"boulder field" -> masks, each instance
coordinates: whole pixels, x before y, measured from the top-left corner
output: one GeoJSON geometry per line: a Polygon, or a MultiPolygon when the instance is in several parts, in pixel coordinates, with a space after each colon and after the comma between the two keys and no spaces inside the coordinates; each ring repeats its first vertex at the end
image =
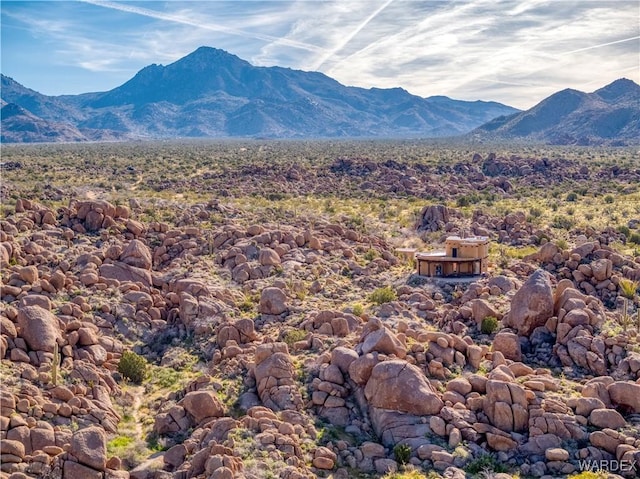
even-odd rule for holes
{"type": "MultiPolygon", "coordinates": [[[[532,255],[462,285],[432,285],[412,276],[384,239],[342,224],[293,218],[279,223],[242,224],[240,211],[214,203],[193,205],[177,224],[143,220],[138,203],[116,206],[104,200],[72,201],[57,211],[23,198],[0,223],[0,260],[2,268],[0,357],[2,361],[0,436],[2,478],[188,479],[351,477],[354,472],[379,476],[410,467],[462,479],[471,464],[489,454],[507,469],[532,477],[564,477],[578,471],[583,461],[619,461],[640,464],[640,341],[634,325],[623,331],[612,305],[620,294],[619,281],[640,279],[640,259],[623,256],[593,236],[564,249],[550,241],[532,255]],[[152,373],[138,388],[126,381],[118,367],[124,351],[134,351],[148,360],[152,373]],[[125,458],[114,452],[114,439],[129,435],[134,443],[159,445],[147,457],[125,458]],[[177,387],[161,389],[153,375],[174,373],[177,387]],[[387,286],[395,293],[388,301],[370,301],[372,291],[387,286]],[[495,317],[497,330],[482,331],[485,318],[495,317]],[[136,428],[123,432],[132,413],[136,428]],[[206,222],[215,214],[226,218],[218,223],[206,222]]],[[[516,214],[499,221],[475,216],[476,226],[509,243],[524,237],[525,220],[516,214]]],[[[416,228],[434,233],[458,217],[453,210],[433,206],[423,210],[416,228]]],[[[632,478],[634,471],[617,471],[632,478]]]]}

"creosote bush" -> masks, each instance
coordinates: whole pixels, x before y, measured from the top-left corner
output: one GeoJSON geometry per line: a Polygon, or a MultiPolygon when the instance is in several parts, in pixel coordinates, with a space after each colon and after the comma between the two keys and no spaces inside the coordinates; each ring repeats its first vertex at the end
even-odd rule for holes
{"type": "Polygon", "coordinates": [[[506,473],[507,470],[505,466],[499,462],[495,456],[490,454],[483,454],[466,465],[465,470],[468,474],[491,473],[506,473]]]}
{"type": "Polygon", "coordinates": [[[374,304],[379,305],[393,301],[397,299],[396,291],[387,286],[388,287],[378,288],[369,296],[369,300],[374,304]]]}
{"type": "Polygon", "coordinates": [[[118,365],[118,371],[122,374],[124,378],[128,379],[136,384],[141,384],[146,375],[147,362],[143,357],[131,351],[124,351],[118,365]]]}
{"type": "Polygon", "coordinates": [[[354,315],[360,317],[363,315],[364,311],[364,309],[362,305],[358,303],[354,305],[353,306],[352,311],[354,315]]]}
{"type": "Polygon", "coordinates": [[[394,456],[397,462],[401,465],[407,464],[409,461],[411,453],[411,447],[406,444],[397,444],[394,448],[394,456]]]}
{"type": "Polygon", "coordinates": [[[484,334],[491,334],[495,332],[498,328],[498,321],[496,317],[492,316],[487,316],[482,320],[481,327],[481,332],[484,334]]]}
{"type": "Polygon", "coordinates": [[[298,329],[293,329],[286,332],[283,338],[283,340],[288,346],[290,349],[293,345],[293,344],[299,341],[304,340],[308,333],[304,330],[298,329]]]}

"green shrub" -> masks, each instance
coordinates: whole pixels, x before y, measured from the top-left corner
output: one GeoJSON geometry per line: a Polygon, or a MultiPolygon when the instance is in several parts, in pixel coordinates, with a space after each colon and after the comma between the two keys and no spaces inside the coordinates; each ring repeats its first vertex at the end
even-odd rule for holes
{"type": "Polygon", "coordinates": [[[293,329],[286,332],[282,340],[291,348],[293,344],[299,341],[304,340],[307,335],[307,331],[299,329],[293,329]]]}
{"type": "Polygon", "coordinates": [[[131,436],[125,436],[121,435],[116,437],[107,443],[107,452],[112,455],[119,454],[117,453],[122,453],[125,449],[129,447],[134,440],[131,436]]]}
{"type": "Polygon", "coordinates": [[[408,464],[411,454],[411,447],[406,444],[397,444],[394,448],[394,456],[396,461],[401,465],[408,464]]]}
{"type": "Polygon", "coordinates": [[[362,305],[358,303],[353,305],[352,311],[354,315],[359,317],[363,315],[364,311],[364,309],[362,305]]]}
{"type": "Polygon", "coordinates": [[[495,456],[488,454],[484,454],[475,459],[467,464],[465,468],[466,473],[475,474],[491,472],[498,473],[507,473],[507,468],[503,464],[499,463],[495,456]]]}
{"type": "Polygon", "coordinates": [[[640,244],[640,234],[638,233],[633,233],[629,236],[628,241],[635,244],[640,244]]]}
{"type": "Polygon", "coordinates": [[[457,198],[456,202],[456,206],[459,207],[466,207],[470,205],[470,201],[468,197],[464,196],[457,198]]]}
{"type": "Polygon", "coordinates": [[[575,225],[575,221],[568,217],[559,215],[554,217],[551,226],[558,229],[564,229],[569,230],[575,225]]]}
{"type": "Polygon", "coordinates": [[[377,257],[378,255],[377,251],[374,249],[370,249],[365,253],[364,258],[365,260],[370,261],[371,261],[377,257]]]}
{"type": "Polygon", "coordinates": [[[577,200],[578,196],[575,192],[570,192],[566,197],[566,201],[570,202],[574,202],[577,200]]]}
{"type": "Polygon", "coordinates": [[[381,305],[381,304],[390,302],[396,300],[397,298],[396,292],[388,286],[387,287],[381,288],[376,289],[369,297],[369,301],[377,305],[381,305]]]}
{"type": "Polygon", "coordinates": [[[491,334],[498,329],[498,319],[493,316],[487,316],[482,320],[481,327],[481,332],[484,334],[491,334]]]}
{"type": "Polygon", "coordinates": [[[612,204],[614,201],[614,199],[612,195],[606,195],[604,199],[604,201],[608,204],[612,204]]]}
{"type": "Polygon", "coordinates": [[[555,241],[556,246],[562,250],[566,250],[568,247],[568,242],[564,239],[559,239],[555,241]]]}
{"type": "Polygon", "coordinates": [[[467,207],[473,204],[476,204],[480,202],[480,197],[476,194],[471,194],[463,196],[457,198],[456,202],[456,206],[459,207],[467,207]]]}
{"type": "Polygon", "coordinates": [[[124,378],[128,379],[136,384],[141,384],[146,375],[147,362],[143,357],[131,351],[124,351],[118,365],[118,371],[122,374],[124,378]]]}
{"type": "Polygon", "coordinates": [[[630,228],[625,225],[620,225],[622,226],[618,226],[616,229],[618,232],[623,234],[627,237],[631,236],[630,235],[630,228]]]}
{"type": "Polygon", "coordinates": [[[532,218],[537,218],[541,217],[543,212],[542,209],[536,207],[532,207],[529,209],[529,213],[532,218]]]}

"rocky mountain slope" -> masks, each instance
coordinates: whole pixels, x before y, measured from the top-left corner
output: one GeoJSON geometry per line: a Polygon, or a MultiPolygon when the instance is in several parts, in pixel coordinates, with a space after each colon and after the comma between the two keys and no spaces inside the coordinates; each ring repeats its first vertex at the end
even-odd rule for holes
{"type": "MultiPolygon", "coordinates": [[[[321,73],[300,71],[277,67],[256,67],[232,54],[214,48],[203,47],[167,66],[151,65],[143,69],[126,83],[108,92],[70,96],[48,97],[24,87],[8,77],[2,76],[2,97],[4,101],[16,104],[44,120],[59,123],[63,122],[80,130],[109,130],[133,138],[215,137],[260,137],[283,138],[326,137],[428,137],[449,136],[465,133],[497,116],[513,113],[516,109],[494,102],[469,102],[440,97],[420,98],[400,88],[388,89],[347,87],[321,73]]],[[[12,124],[7,123],[3,128],[11,139],[12,124]]],[[[34,135],[24,140],[38,141],[34,135]]],[[[39,141],[52,141],[43,135],[39,141]]]]}
{"type": "Polygon", "coordinates": [[[592,93],[585,93],[570,89],[563,90],[548,97],[529,110],[511,115],[497,118],[478,128],[471,135],[476,138],[495,139],[529,139],[559,145],[615,145],[638,144],[640,136],[640,86],[629,79],[620,79],[592,93]]]}
{"type": "MultiPolygon", "coordinates": [[[[107,198],[118,190],[74,191],[72,181],[86,166],[92,151],[104,156],[114,177],[122,177],[121,164],[142,175],[154,162],[94,146],[70,145],[51,149],[57,170],[67,176],[35,198],[33,185],[24,186],[25,171],[35,171],[42,151],[10,147],[3,168],[4,215],[0,223],[1,307],[0,370],[2,374],[0,423],[1,475],[12,479],[45,477],[165,479],[174,478],[391,478],[396,471],[424,478],[512,477],[565,477],[606,460],[626,465],[612,477],[636,477],[631,465],[640,462],[640,335],[635,326],[619,323],[624,281],[640,281],[640,260],[615,249],[626,234],[611,228],[568,231],[570,242],[556,236],[559,231],[533,224],[533,217],[520,210],[494,215],[420,200],[411,236],[430,232],[432,239],[470,231],[490,236],[499,247],[527,247],[531,254],[511,257],[492,256],[489,274],[466,282],[430,283],[412,274],[413,268],[394,253],[393,234],[381,234],[376,221],[389,221],[398,234],[397,216],[357,220],[353,212],[332,214],[330,203],[319,210],[287,209],[277,198],[286,182],[299,204],[309,194],[309,178],[317,178],[319,199],[326,184],[373,202],[380,194],[407,197],[407,192],[389,190],[395,183],[418,190],[419,183],[462,198],[469,192],[445,189],[453,177],[481,184],[496,200],[510,198],[510,191],[538,187],[522,170],[529,169],[546,192],[545,170],[584,186],[598,179],[614,193],[638,187],[638,169],[599,162],[585,171],[579,163],[538,158],[516,160],[495,154],[465,157],[438,176],[439,165],[415,165],[401,161],[341,158],[324,165],[313,162],[298,177],[269,169],[246,176],[250,163],[228,161],[212,178],[230,187],[222,194],[203,192],[210,200],[193,202],[181,196],[187,183],[167,183],[171,195],[155,197],[138,183],[127,190],[128,200],[107,198]],[[238,190],[240,176],[250,191],[238,190]]],[[[157,157],[174,163],[185,154],[164,151],[157,157]]],[[[628,220],[627,236],[638,227],[637,210],[628,220]]],[[[201,158],[212,158],[212,152],[198,145],[201,158]]]]}
{"type": "Polygon", "coordinates": [[[14,103],[6,103],[0,111],[2,122],[1,143],[27,143],[43,141],[54,142],[64,142],[85,141],[88,139],[74,127],[68,124],[50,122],[36,116],[14,103]]]}

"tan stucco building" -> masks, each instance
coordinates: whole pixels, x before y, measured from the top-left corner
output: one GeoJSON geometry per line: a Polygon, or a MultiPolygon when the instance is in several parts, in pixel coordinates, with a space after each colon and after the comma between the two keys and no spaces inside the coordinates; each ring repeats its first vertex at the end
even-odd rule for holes
{"type": "Polygon", "coordinates": [[[445,240],[445,251],[423,252],[414,253],[417,264],[417,274],[425,276],[466,276],[479,275],[487,272],[489,249],[489,237],[473,237],[461,238],[457,236],[450,236],[445,240]]]}

